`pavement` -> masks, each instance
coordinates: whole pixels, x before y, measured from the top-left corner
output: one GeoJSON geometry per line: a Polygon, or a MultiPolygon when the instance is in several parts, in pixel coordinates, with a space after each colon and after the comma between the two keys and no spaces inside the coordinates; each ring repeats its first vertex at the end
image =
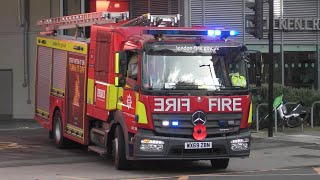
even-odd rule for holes
{"type": "Polygon", "coordinates": [[[19,119],[1,120],[0,118],[0,131],[8,131],[15,130],[32,129],[36,129],[43,128],[33,119],[19,119]]]}
{"type": "Polygon", "coordinates": [[[293,128],[278,129],[277,132],[273,131],[273,137],[268,137],[268,132],[265,130],[261,131],[261,130],[257,132],[256,130],[251,131],[252,133],[252,137],[255,138],[260,138],[272,140],[278,141],[276,140],[281,140],[294,142],[307,143],[320,145],[320,127],[318,126],[313,127],[315,128],[307,127],[301,127],[293,128]]]}

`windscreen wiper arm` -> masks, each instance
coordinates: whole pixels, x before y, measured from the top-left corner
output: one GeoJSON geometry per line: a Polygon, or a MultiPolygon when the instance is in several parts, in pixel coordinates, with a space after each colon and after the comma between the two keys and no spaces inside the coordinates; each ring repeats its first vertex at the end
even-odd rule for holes
{"type": "Polygon", "coordinates": [[[223,86],[225,87],[220,87],[220,89],[227,90],[240,90],[238,89],[243,90],[248,90],[248,88],[247,87],[237,86],[223,86]]]}
{"type": "Polygon", "coordinates": [[[164,88],[163,93],[160,94],[162,94],[170,96],[178,96],[181,95],[179,96],[184,95],[187,94],[185,92],[177,91],[176,91],[172,89],[165,89],[164,88]]]}
{"type": "Polygon", "coordinates": [[[176,84],[174,88],[174,89],[178,89],[181,90],[179,89],[184,90],[198,90],[199,89],[199,85],[193,84],[176,84]],[[180,87],[182,88],[179,88],[180,87]]]}
{"type": "Polygon", "coordinates": [[[208,97],[210,95],[233,95],[231,94],[238,92],[234,90],[240,90],[240,92],[248,92],[249,90],[250,89],[239,86],[227,86],[225,87],[219,87],[219,89],[217,90],[212,91],[207,93],[208,97]],[[229,90],[230,91],[225,91],[225,90],[229,90]]]}
{"type": "Polygon", "coordinates": [[[232,93],[223,91],[215,90],[210,92],[209,93],[208,91],[207,96],[216,95],[232,95],[230,94],[232,93]]]}

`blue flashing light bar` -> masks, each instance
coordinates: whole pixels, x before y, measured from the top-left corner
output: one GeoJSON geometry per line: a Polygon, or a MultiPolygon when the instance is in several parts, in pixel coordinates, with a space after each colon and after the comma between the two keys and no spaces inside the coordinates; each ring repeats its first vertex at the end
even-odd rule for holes
{"type": "Polygon", "coordinates": [[[221,36],[222,33],[221,30],[208,30],[207,33],[208,36],[221,36]]]}
{"type": "Polygon", "coordinates": [[[156,29],[152,30],[146,30],[145,29],[144,34],[157,35],[172,35],[172,36],[177,35],[184,36],[182,35],[195,36],[208,36],[215,37],[226,38],[230,36],[237,36],[238,34],[238,32],[234,30],[167,30],[156,29]]]}
{"type": "Polygon", "coordinates": [[[179,121],[172,121],[172,126],[179,126],[179,121]]]}
{"type": "Polygon", "coordinates": [[[236,36],[238,35],[238,32],[234,30],[229,30],[231,31],[227,30],[208,30],[208,31],[207,35],[210,36],[219,36],[223,37],[236,36]]]}
{"type": "Polygon", "coordinates": [[[221,30],[216,30],[214,31],[216,36],[220,36],[221,34],[221,30]]]}
{"type": "Polygon", "coordinates": [[[230,31],[230,36],[237,36],[238,34],[238,32],[233,30],[230,31]]]}
{"type": "Polygon", "coordinates": [[[207,32],[208,36],[214,36],[215,35],[215,31],[213,30],[208,30],[208,34],[207,32]]]}

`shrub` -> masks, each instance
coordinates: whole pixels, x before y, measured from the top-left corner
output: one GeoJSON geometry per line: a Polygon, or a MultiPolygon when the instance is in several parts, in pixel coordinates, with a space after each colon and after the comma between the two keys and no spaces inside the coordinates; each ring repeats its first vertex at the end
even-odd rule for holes
{"type": "MultiPolygon", "coordinates": [[[[316,101],[320,101],[320,91],[316,91],[312,89],[300,88],[296,88],[285,86],[280,85],[282,84],[276,84],[276,82],[273,86],[273,99],[274,99],[282,94],[283,94],[284,99],[288,102],[296,102],[303,101],[307,107],[311,107],[312,103],[316,101]]],[[[258,100],[262,102],[268,102],[268,86],[267,84],[263,84],[261,88],[261,94],[260,92],[261,97],[258,100]]]]}

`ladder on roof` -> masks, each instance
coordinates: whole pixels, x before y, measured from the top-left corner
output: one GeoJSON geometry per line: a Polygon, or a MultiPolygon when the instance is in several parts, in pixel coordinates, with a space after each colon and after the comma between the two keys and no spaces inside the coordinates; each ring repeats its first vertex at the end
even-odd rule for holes
{"type": "Polygon", "coordinates": [[[179,20],[180,20],[180,14],[172,15],[150,15],[150,13],[148,13],[143,15],[129,21],[119,26],[122,26],[120,27],[136,26],[163,27],[168,27],[177,25],[179,20]]]}
{"type": "Polygon", "coordinates": [[[70,29],[74,28],[92,26],[90,25],[97,24],[117,23],[121,21],[127,20],[128,16],[127,15],[128,12],[98,12],[94,12],[92,13],[79,14],[75,15],[65,16],[54,18],[44,19],[37,21],[37,25],[41,27],[47,31],[61,30],[66,29],[70,29]]]}
{"type": "Polygon", "coordinates": [[[128,12],[92,12],[94,13],[89,13],[65,16],[54,18],[44,19],[37,21],[37,25],[44,29],[48,32],[51,32],[59,30],[77,28],[90,26],[94,24],[101,24],[116,23],[124,21],[128,21],[118,26],[123,27],[142,26],[165,27],[178,25],[177,24],[180,19],[180,14],[174,15],[155,15],[145,14],[136,18],[132,20],[128,20],[128,12]]]}

